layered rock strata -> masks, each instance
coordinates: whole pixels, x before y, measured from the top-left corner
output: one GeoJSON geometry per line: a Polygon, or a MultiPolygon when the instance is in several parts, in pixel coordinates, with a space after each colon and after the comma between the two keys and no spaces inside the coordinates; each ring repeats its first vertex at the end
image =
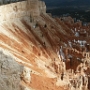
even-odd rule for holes
{"type": "Polygon", "coordinates": [[[70,17],[57,18],[53,18],[46,13],[46,7],[44,2],[37,0],[30,0],[28,1],[24,1],[6,5],[0,6],[0,46],[1,50],[0,55],[0,76],[1,81],[0,84],[0,88],[2,88],[2,90],[7,90],[7,88],[10,90],[86,90],[90,89],[89,85],[90,81],[90,44],[89,38],[90,30],[89,32],[90,27],[89,25],[85,27],[86,26],[82,26],[81,22],[74,22],[72,18],[70,17]],[[4,52],[7,51],[6,53],[4,52]]]}

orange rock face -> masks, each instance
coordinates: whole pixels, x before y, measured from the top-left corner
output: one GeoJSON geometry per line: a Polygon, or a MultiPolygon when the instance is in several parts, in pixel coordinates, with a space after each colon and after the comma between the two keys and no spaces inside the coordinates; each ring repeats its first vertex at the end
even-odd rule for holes
{"type": "MultiPolygon", "coordinates": [[[[89,62],[90,56],[90,52],[89,48],[90,48],[89,34],[90,34],[89,30],[89,26],[83,26],[78,22],[74,23],[73,19],[70,17],[57,18],[53,18],[46,13],[45,11],[46,6],[45,6],[44,2],[43,2],[36,0],[31,1],[33,0],[26,2],[24,2],[20,2],[16,4],[11,4],[12,7],[17,6],[18,11],[12,11],[15,12],[12,14],[8,14],[10,13],[9,11],[5,12],[1,12],[5,14],[4,18],[0,17],[0,47],[3,51],[5,50],[12,54],[15,58],[16,61],[24,67],[23,71],[21,75],[21,80],[20,84],[22,85],[24,90],[86,90],[90,89],[89,85],[90,83],[90,60],[89,62]],[[19,8],[19,4],[24,5],[24,3],[27,7],[20,8],[20,11],[19,8]],[[16,13],[17,18],[16,16],[12,19],[10,19],[11,15],[15,15],[14,13],[16,13]],[[9,17],[9,21],[7,18],[7,15],[9,17]],[[34,8],[32,7],[35,6],[34,8]]],[[[5,6],[0,7],[1,10],[3,8],[5,9],[7,6],[7,9],[9,8],[10,9],[9,5],[6,5],[6,7],[4,7],[5,6]]]]}

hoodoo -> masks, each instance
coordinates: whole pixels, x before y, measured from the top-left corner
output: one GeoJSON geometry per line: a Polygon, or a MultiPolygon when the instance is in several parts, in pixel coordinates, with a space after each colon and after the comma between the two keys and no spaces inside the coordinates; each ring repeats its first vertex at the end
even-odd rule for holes
{"type": "Polygon", "coordinates": [[[44,2],[39,0],[30,0],[26,1],[22,1],[3,5],[0,6],[0,90],[90,90],[90,39],[89,41],[90,35],[90,25],[84,26],[83,27],[82,22],[74,22],[74,21],[71,17],[67,17],[57,18],[59,17],[54,18],[46,12],[46,6],[44,2]]]}

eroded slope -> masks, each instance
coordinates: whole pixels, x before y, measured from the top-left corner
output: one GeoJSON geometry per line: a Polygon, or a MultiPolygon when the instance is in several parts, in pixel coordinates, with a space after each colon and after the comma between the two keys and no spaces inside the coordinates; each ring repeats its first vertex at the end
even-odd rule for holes
{"type": "MultiPolygon", "coordinates": [[[[34,1],[30,0],[30,2],[28,1],[28,7],[21,8],[24,4],[25,3],[25,7],[27,4],[27,2],[18,3],[19,4],[14,4],[14,6],[11,4],[10,6],[14,7],[13,13],[17,13],[13,15],[16,16],[12,19],[10,18],[13,14],[6,15],[4,12],[5,16],[1,19],[0,28],[0,48],[2,48],[2,50],[6,50],[14,56],[16,61],[20,64],[24,66],[24,68],[22,74],[20,74],[21,82],[20,82],[23,87],[24,85],[24,90],[76,90],[74,89],[81,90],[87,90],[88,86],[89,86],[88,82],[89,78],[89,74],[88,72],[90,69],[89,64],[90,66],[89,58],[90,60],[89,48],[90,50],[89,43],[90,43],[87,34],[89,34],[89,26],[85,27],[84,27],[78,22],[74,23],[73,19],[71,17],[65,18],[53,18],[47,14],[46,15],[44,3],[41,2],[37,0],[34,1]],[[10,17],[9,18],[8,21],[6,16],[10,17]],[[18,6],[20,6],[20,11],[18,10],[19,8],[18,6]],[[31,8],[35,6],[37,8],[31,8]],[[17,16],[21,15],[20,16],[20,17],[17,16]]],[[[9,9],[12,10],[12,9],[13,8],[9,9]]]]}

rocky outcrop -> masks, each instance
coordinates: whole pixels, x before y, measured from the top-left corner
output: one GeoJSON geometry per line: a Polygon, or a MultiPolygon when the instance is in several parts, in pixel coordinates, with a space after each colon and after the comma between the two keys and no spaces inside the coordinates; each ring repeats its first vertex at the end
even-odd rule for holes
{"type": "Polygon", "coordinates": [[[6,5],[0,7],[0,49],[1,47],[0,56],[0,89],[4,90],[8,90],[6,88],[10,90],[62,90],[88,90],[90,81],[90,77],[88,72],[90,69],[89,64],[90,66],[89,58],[90,60],[90,50],[88,49],[90,45],[89,46],[90,41],[88,36],[90,33],[88,27],[83,27],[81,23],[75,23],[71,17],[59,18],[53,18],[46,13],[46,7],[44,2],[37,0],[27,0],[29,1],[24,1],[6,5]],[[86,37],[85,37],[79,33],[85,29],[86,37]]]}
{"type": "Polygon", "coordinates": [[[44,2],[43,1],[33,0],[26,0],[28,1],[23,1],[9,4],[0,6],[0,21],[7,21],[12,19],[19,18],[27,16],[31,17],[30,16],[30,15],[35,16],[39,16],[41,12],[42,13],[46,13],[46,6],[44,2]]]}
{"type": "Polygon", "coordinates": [[[23,66],[17,63],[14,58],[10,55],[8,54],[9,53],[4,51],[3,53],[3,50],[0,50],[0,90],[8,90],[6,89],[11,90],[24,90],[22,86],[20,85],[22,70],[23,72],[23,66]]]}

